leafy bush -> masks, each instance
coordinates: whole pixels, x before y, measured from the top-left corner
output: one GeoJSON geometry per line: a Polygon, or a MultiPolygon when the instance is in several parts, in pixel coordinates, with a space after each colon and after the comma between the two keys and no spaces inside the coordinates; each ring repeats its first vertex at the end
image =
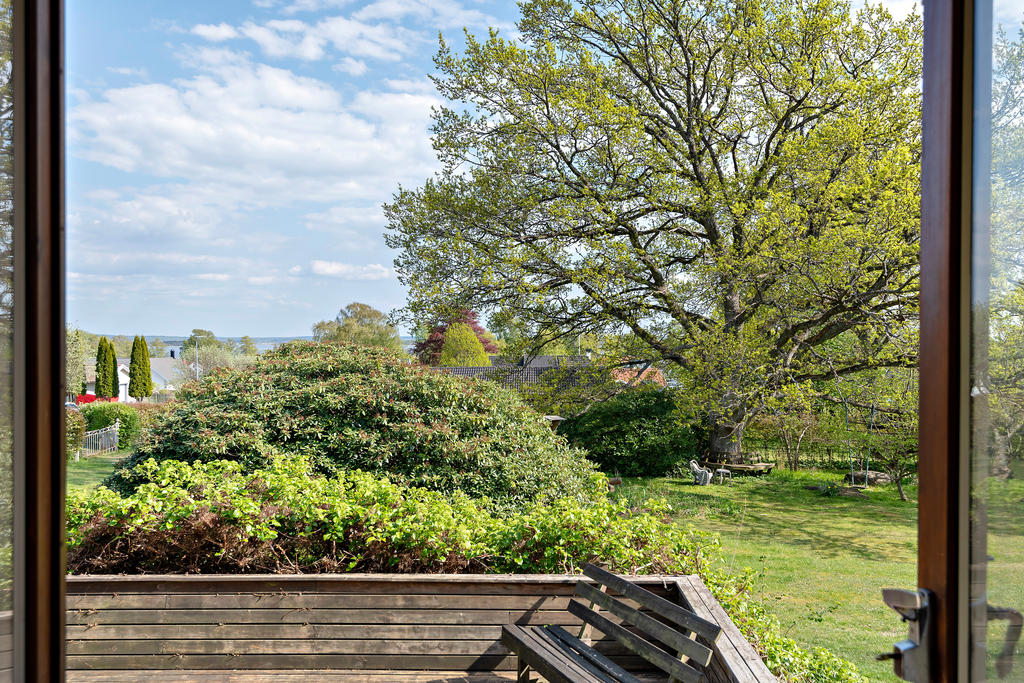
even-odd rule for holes
{"type": "Polygon", "coordinates": [[[489,367],[491,363],[488,355],[483,345],[470,326],[464,323],[456,323],[449,326],[444,336],[444,340],[438,364],[444,366],[489,367]]]}
{"type": "Polygon", "coordinates": [[[71,460],[82,447],[84,443],[84,437],[86,422],[80,411],[66,406],[65,411],[65,432],[66,454],[67,459],[71,460]]]}
{"type": "Polygon", "coordinates": [[[113,425],[115,421],[120,420],[120,425],[118,431],[120,448],[130,448],[140,433],[141,424],[136,409],[131,405],[114,402],[93,402],[82,407],[82,414],[85,419],[87,430],[91,431],[113,425]]]}
{"type": "Polygon", "coordinates": [[[73,572],[133,573],[164,572],[274,572],[278,573],[351,571],[547,573],[575,571],[581,562],[600,559],[623,572],[691,573],[703,567],[704,554],[717,544],[711,536],[683,529],[665,518],[658,504],[642,512],[601,494],[592,501],[564,498],[501,517],[491,513],[482,504],[459,492],[445,494],[420,488],[408,488],[363,472],[351,471],[330,478],[315,475],[305,457],[275,456],[267,467],[245,475],[238,461],[195,463],[145,461],[137,467],[148,481],[125,498],[105,488],[68,499],[68,565],[73,572]]]}
{"type": "Polygon", "coordinates": [[[139,432],[136,438],[136,442],[143,440],[149,432],[154,427],[161,417],[170,407],[170,403],[137,403],[132,406],[136,412],[139,422],[139,432]]]}
{"type": "MultiPolygon", "coordinates": [[[[525,406],[513,392],[488,382],[476,382],[411,365],[385,349],[338,343],[293,342],[261,355],[252,366],[242,369],[218,369],[198,382],[189,382],[177,392],[177,399],[144,438],[126,466],[150,459],[186,461],[237,460],[247,472],[267,464],[274,453],[287,452],[306,456],[320,474],[356,469],[384,474],[404,484],[419,486],[449,494],[461,491],[472,497],[489,497],[499,506],[510,508],[544,496],[587,496],[602,486],[602,477],[579,451],[551,432],[542,417],[525,406]]],[[[109,480],[109,485],[125,493],[142,480],[123,468],[109,480]]]]}
{"type": "Polygon", "coordinates": [[[597,562],[618,573],[699,574],[775,672],[792,681],[859,680],[852,665],[823,650],[807,652],[779,634],[779,624],[749,599],[749,577],[722,573],[717,537],[675,524],[666,517],[667,504],[653,500],[638,508],[600,494],[589,503],[567,497],[499,518],[462,493],[446,495],[420,488],[407,488],[362,472],[347,472],[331,478],[315,476],[305,457],[272,457],[268,467],[245,475],[238,461],[195,463],[145,461],[138,466],[147,482],[125,498],[106,488],[71,493],[67,503],[69,572],[76,573],[262,573],[308,573],[337,571],[575,573],[584,561],[597,562]]]}
{"type": "Polygon", "coordinates": [[[561,424],[558,430],[571,444],[585,449],[591,458],[606,472],[615,472],[628,476],[661,476],[677,463],[694,457],[698,447],[698,440],[692,428],[683,422],[674,400],[672,391],[652,385],[642,385],[623,391],[606,401],[594,404],[584,413],[561,424]]]}

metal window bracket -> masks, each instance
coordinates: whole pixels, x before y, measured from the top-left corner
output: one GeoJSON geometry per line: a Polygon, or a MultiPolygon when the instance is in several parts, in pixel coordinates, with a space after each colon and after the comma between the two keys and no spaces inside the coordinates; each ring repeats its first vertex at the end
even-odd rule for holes
{"type": "Polygon", "coordinates": [[[908,638],[896,643],[892,652],[876,656],[878,660],[893,659],[894,674],[903,680],[921,683],[929,682],[929,650],[930,646],[929,605],[933,594],[925,588],[914,591],[899,589],[883,589],[883,601],[900,615],[903,621],[908,623],[908,638]]]}

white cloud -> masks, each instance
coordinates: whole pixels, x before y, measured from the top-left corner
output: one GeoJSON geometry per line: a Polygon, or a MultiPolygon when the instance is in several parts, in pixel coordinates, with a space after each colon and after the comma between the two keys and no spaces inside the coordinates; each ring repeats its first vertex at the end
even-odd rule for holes
{"type": "Polygon", "coordinates": [[[272,21],[265,25],[258,25],[250,22],[245,24],[239,29],[239,33],[257,43],[265,54],[270,57],[294,57],[306,60],[318,60],[324,56],[325,39],[311,31],[309,26],[298,21],[272,21]]]}
{"type": "Polygon", "coordinates": [[[382,280],[391,276],[391,270],[379,264],[356,265],[333,261],[313,260],[311,264],[311,269],[314,274],[339,278],[349,280],[382,280]]]}
{"type": "Polygon", "coordinates": [[[239,36],[238,30],[226,23],[214,24],[201,24],[194,26],[190,32],[212,42],[220,42],[235,38],[239,36]]]}
{"type": "Polygon", "coordinates": [[[108,71],[123,76],[131,76],[141,78],[147,78],[148,76],[146,69],[142,68],[124,67],[108,67],[108,71]]]}
{"type": "MultiPolygon", "coordinates": [[[[422,50],[433,51],[437,30],[470,27],[479,30],[494,27],[513,34],[514,26],[477,9],[467,8],[455,0],[377,0],[347,16],[340,15],[324,17],[316,21],[305,21],[297,19],[276,19],[263,22],[249,21],[238,26],[201,24],[194,27],[191,32],[213,42],[245,37],[254,41],[266,56],[274,58],[294,58],[309,61],[324,59],[330,50],[349,57],[339,62],[337,70],[360,76],[366,69],[356,58],[396,61],[422,50]]],[[[282,10],[288,15],[342,6],[350,3],[319,0],[298,0],[282,10]]]]}
{"type": "Polygon", "coordinates": [[[254,41],[266,56],[273,58],[295,58],[309,61],[324,59],[329,47],[339,53],[380,60],[395,61],[410,53],[416,45],[425,44],[434,38],[397,25],[379,22],[364,22],[342,16],[326,17],[314,24],[295,19],[276,19],[261,23],[250,21],[235,27],[226,24],[194,26],[191,32],[211,41],[222,41],[243,37],[254,41]]]}
{"type": "Polygon", "coordinates": [[[376,0],[353,14],[353,18],[363,21],[386,20],[395,22],[407,19],[412,19],[419,23],[447,29],[469,27],[481,29],[491,27],[511,31],[514,27],[510,24],[499,21],[494,17],[476,9],[468,9],[456,0],[376,0]]]}
{"type": "Polygon", "coordinates": [[[368,68],[364,61],[355,59],[350,57],[345,57],[333,67],[336,70],[350,75],[356,77],[360,76],[366,73],[368,68]]]}
{"type": "Polygon", "coordinates": [[[231,280],[231,275],[224,273],[201,273],[194,275],[197,279],[209,281],[217,281],[222,282],[231,280]]]}
{"type": "Polygon", "coordinates": [[[298,265],[295,265],[288,269],[288,273],[291,275],[297,275],[301,273],[302,271],[302,267],[298,265]]]}
{"type": "Polygon", "coordinates": [[[295,0],[283,10],[285,14],[294,14],[300,12],[313,12],[325,9],[341,7],[350,3],[350,0],[295,0]]]}
{"type": "Polygon", "coordinates": [[[366,90],[348,101],[328,83],[247,59],[244,55],[221,49],[203,48],[186,54],[197,73],[189,79],[108,89],[95,98],[82,98],[72,107],[70,136],[78,156],[128,172],[141,172],[179,181],[150,193],[142,191],[121,200],[120,222],[207,235],[229,210],[291,204],[296,201],[336,201],[380,196],[382,187],[393,187],[396,182],[419,183],[437,167],[428,135],[431,107],[440,101],[433,94],[366,90]]]}
{"type": "Polygon", "coordinates": [[[267,285],[275,283],[279,280],[276,276],[265,275],[263,276],[252,276],[247,278],[247,283],[251,285],[267,285]]]}

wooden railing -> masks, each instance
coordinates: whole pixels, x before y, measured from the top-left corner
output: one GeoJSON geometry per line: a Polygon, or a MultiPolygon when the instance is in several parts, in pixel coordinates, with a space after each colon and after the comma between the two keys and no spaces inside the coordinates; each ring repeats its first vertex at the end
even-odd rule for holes
{"type": "MultiPolygon", "coordinates": [[[[224,576],[71,576],[67,585],[67,665],[70,670],[345,670],[425,672],[515,671],[517,660],[500,642],[502,624],[581,624],[566,608],[579,577],[563,575],[434,575],[350,574],[346,575],[224,576]]],[[[775,680],[697,577],[629,577],[658,595],[684,604],[723,625],[729,638],[720,638],[706,674],[710,682],[775,680]]],[[[645,670],[646,663],[607,639],[594,646],[628,669],[645,670]]]]}

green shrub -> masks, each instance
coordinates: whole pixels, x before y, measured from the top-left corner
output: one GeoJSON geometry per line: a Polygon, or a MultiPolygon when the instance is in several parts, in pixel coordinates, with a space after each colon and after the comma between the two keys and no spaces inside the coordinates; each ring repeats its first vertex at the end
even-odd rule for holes
{"type": "Polygon", "coordinates": [[[190,464],[173,461],[140,463],[140,475],[148,481],[125,498],[106,488],[70,493],[67,502],[69,572],[76,573],[238,573],[395,572],[576,573],[584,562],[597,562],[618,573],[699,574],[776,674],[792,681],[860,681],[853,666],[824,650],[806,651],[779,634],[779,624],[749,599],[750,577],[723,573],[717,537],[672,523],[663,501],[649,501],[641,508],[598,495],[589,503],[568,497],[499,517],[461,493],[447,494],[402,486],[356,470],[328,478],[314,475],[305,457],[272,457],[267,468],[244,474],[237,460],[190,464]]]}
{"type": "Polygon", "coordinates": [[[565,497],[547,504],[536,502],[524,511],[497,517],[480,502],[458,492],[445,494],[416,487],[405,487],[357,470],[330,477],[315,476],[305,457],[274,456],[268,466],[245,475],[238,461],[195,463],[143,461],[138,467],[147,482],[124,498],[106,489],[68,501],[70,569],[79,572],[129,573],[146,572],[271,572],[350,571],[550,573],[575,571],[582,561],[601,560],[622,572],[691,573],[703,566],[705,553],[718,544],[711,536],[677,526],[665,517],[662,503],[641,511],[601,494],[588,501],[565,497]]]}
{"type": "Polygon", "coordinates": [[[120,420],[118,432],[119,436],[119,448],[124,449],[132,447],[140,432],[140,421],[136,409],[131,405],[115,402],[93,402],[82,407],[82,413],[85,419],[87,430],[91,431],[113,425],[115,421],[120,420]]]}
{"type": "MultiPolygon", "coordinates": [[[[217,369],[198,382],[189,382],[177,392],[177,399],[144,438],[126,466],[151,458],[158,460],[205,461],[224,459],[241,461],[244,472],[266,465],[272,453],[288,452],[306,456],[320,474],[356,469],[385,474],[402,483],[448,493],[461,491],[472,497],[489,497],[499,506],[510,508],[541,497],[586,496],[602,487],[601,476],[579,451],[551,432],[542,417],[524,405],[515,393],[489,382],[474,382],[408,364],[386,349],[339,343],[292,342],[259,356],[251,367],[240,369],[217,369]]],[[[139,483],[136,475],[122,469],[109,480],[109,485],[124,493],[139,483]]]]}
{"type": "Polygon", "coordinates": [[[139,420],[139,432],[135,442],[141,441],[154,427],[161,417],[170,408],[170,402],[165,403],[138,403],[131,405],[135,410],[139,420]]]}
{"type": "Polygon", "coordinates": [[[489,367],[491,363],[488,355],[483,345],[472,328],[467,323],[456,323],[449,326],[445,334],[438,364],[442,366],[455,367],[489,367]]]}
{"type": "Polygon", "coordinates": [[[84,443],[84,434],[86,430],[86,423],[84,418],[80,411],[70,407],[65,407],[65,432],[66,456],[68,460],[73,459],[75,455],[82,447],[84,443]]]}
{"type": "Polygon", "coordinates": [[[559,427],[559,431],[571,444],[586,450],[591,458],[606,472],[630,476],[662,476],[677,463],[694,457],[698,450],[698,439],[691,427],[683,423],[671,391],[654,385],[641,385],[623,391],[608,400],[594,404],[583,414],[565,421],[559,427]]]}

